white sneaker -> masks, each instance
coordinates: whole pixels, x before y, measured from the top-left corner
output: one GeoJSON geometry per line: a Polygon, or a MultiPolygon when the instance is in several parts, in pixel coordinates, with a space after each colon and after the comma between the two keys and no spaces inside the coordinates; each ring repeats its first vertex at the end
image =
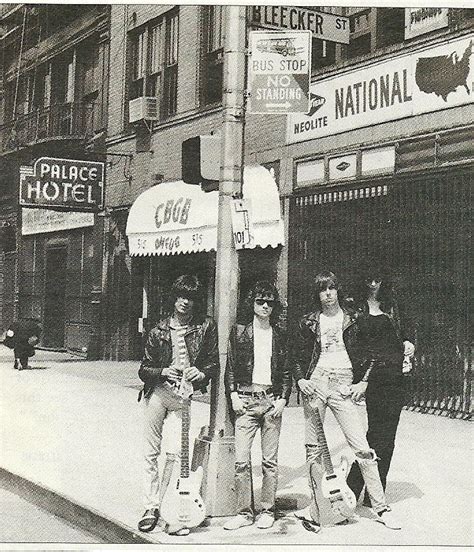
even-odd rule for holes
{"type": "Polygon", "coordinates": [[[396,530],[401,529],[401,525],[391,510],[386,510],[381,513],[377,513],[377,520],[384,524],[388,528],[396,530]]]}
{"type": "Polygon", "coordinates": [[[268,529],[272,527],[274,523],[275,519],[274,515],[272,513],[268,512],[263,512],[259,517],[257,523],[257,528],[262,529],[268,529]]]}
{"type": "Polygon", "coordinates": [[[253,518],[242,514],[238,514],[230,519],[230,520],[223,525],[224,529],[229,530],[235,530],[245,526],[251,526],[254,522],[253,518]]]}

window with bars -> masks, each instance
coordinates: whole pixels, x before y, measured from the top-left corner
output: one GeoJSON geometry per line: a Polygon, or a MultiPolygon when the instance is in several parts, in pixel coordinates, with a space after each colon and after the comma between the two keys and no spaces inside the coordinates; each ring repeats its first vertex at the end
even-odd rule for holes
{"type": "Polygon", "coordinates": [[[201,79],[202,79],[202,93],[201,102],[205,105],[222,102],[223,73],[223,42],[224,38],[223,34],[224,24],[224,6],[220,5],[203,6],[204,13],[203,22],[203,53],[201,79]]]}
{"type": "Polygon", "coordinates": [[[179,14],[177,10],[173,10],[158,19],[154,20],[138,30],[130,34],[130,51],[131,70],[129,92],[129,100],[144,96],[157,98],[159,103],[161,117],[165,118],[177,112],[177,98],[179,14]]]}

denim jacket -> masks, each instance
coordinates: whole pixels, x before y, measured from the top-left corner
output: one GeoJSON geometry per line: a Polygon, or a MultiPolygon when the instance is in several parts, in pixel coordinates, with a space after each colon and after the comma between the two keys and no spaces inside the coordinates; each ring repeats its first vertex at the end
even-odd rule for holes
{"type": "MultiPolygon", "coordinates": [[[[321,354],[321,343],[320,312],[316,311],[303,316],[299,324],[299,331],[296,337],[293,349],[294,377],[296,382],[300,379],[309,379],[317,365],[321,354]]],[[[358,338],[359,331],[356,323],[357,317],[357,313],[343,309],[343,339],[347,353],[351,361],[354,372],[358,370],[360,363],[360,352],[358,338]]]]}
{"type": "MultiPolygon", "coordinates": [[[[184,336],[189,356],[190,365],[194,366],[204,373],[204,379],[192,384],[194,388],[205,392],[210,379],[215,375],[219,362],[217,328],[214,320],[206,316],[202,321],[193,318],[184,336]]],[[[160,321],[149,333],[145,344],[144,356],[138,374],[140,379],[144,382],[144,386],[139,395],[139,401],[143,393],[145,398],[149,397],[156,385],[165,381],[166,377],[162,376],[162,370],[170,366],[172,361],[172,347],[170,325],[170,316],[160,321]]]]}
{"type": "MultiPolygon", "coordinates": [[[[238,384],[251,385],[254,366],[254,338],[253,323],[246,325],[237,324],[232,328],[229,339],[227,362],[225,374],[225,386],[227,394],[237,390],[238,384]]],[[[286,402],[290,398],[292,382],[288,362],[286,335],[278,328],[273,325],[272,340],[271,377],[273,394],[277,397],[285,398],[286,402]]]]}

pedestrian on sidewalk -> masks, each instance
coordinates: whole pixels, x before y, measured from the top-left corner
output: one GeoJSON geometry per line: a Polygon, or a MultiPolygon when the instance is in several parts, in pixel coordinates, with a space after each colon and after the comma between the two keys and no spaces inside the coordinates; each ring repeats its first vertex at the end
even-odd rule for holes
{"type": "Polygon", "coordinates": [[[40,341],[41,329],[38,323],[32,320],[23,319],[18,321],[13,322],[7,330],[4,342],[6,346],[14,351],[14,369],[20,370],[24,370],[28,369],[28,359],[35,355],[35,345],[40,341]]]}
{"type": "MultiPolygon", "coordinates": [[[[160,500],[164,493],[164,489],[160,489],[160,481],[158,464],[161,448],[163,424],[167,417],[175,425],[177,434],[181,433],[181,418],[183,403],[178,391],[182,378],[192,383],[194,389],[205,392],[209,382],[216,372],[218,365],[218,345],[216,324],[213,319],[205,315],[201,284],[196,276],[187,274],[178,277],[172,286],[170,295],[172,314],[159,322],[148,334],[142,362],[139,371],[139,377],[145,383],[138,399],[143,395],[144,399],[145,428],[144,435],[145,481],[145,511],[138,525],[139,531],[150,532],[156,527],[159,517],[160,500]]],[[[188,534],[190,529],[182,529],[176,534],[188,534]]],[[[163,475],[163,485],[170,474],[163,475]]],[[[176,439],[177,446],[181,439],[176,439]]]]}
{"type": "MultiPolygon", "coordinates": [[[[382,485],[385,491],[388,473],[394,449],[396,434],[402,408],[405,402],[404,364],[406,373],[411,369],[411,359],[414,355],[415,347],[401,327],[399,312],[390,281],[381,268],[374,267],[367,269],[362,285],[362,301],[359,307],[360,315],[357,320],[362,358],[359,369],[354,371],[354,383],[351,395],[356,402],[365,394],[368,422],[367,441],[375,451],[379,460],[378,465],[382,485]]],[[[360,495],[364,485],[363,479],[359,465],[354,462],[347,480],[356,497],[360,495]]],[[[367,492],[364,497],[364,505],[371,506],[367,492]]]]}
{"type": "Polygon", "coordinates": [[[275,502],[278,473],[278,450],[283,411],[288,401],[291,391],[291,376],[287,360],[287,342],[285,334],[276,326],[282,308],[277,290],[270,282],[262,281],[256,283],[248,294],[245,304],[244,324],[237,324],[232,328],[229,339],[228,356],[225,374],[225,387],[235,419],[235,484],[237,496],[237,514],[224,525],[224,529],[233,530],[253,524],[255,519],[255,512],[252,482],[251,449],[257,430],[261,431],[262,467],[263,475],[261,497],[261,512],[256,525],[261,529],[267,529],[273,526],[275,518],[275,502]]]}
{"type": "MultiPolygon", "coordinates": [[[[401,529],[386,501],[378,469],[376,453],[368,444],[362,422],[356,406],[352,400],[353,369],[358,369],[359,356],[358,343],[358,327],[356,323],[356,313],[341,307],[342,300],[336,275],[332,272],[326,271],[318,274],[315,279],[315,297],[316,310],[304,316],[300,322],[299,338],[294,349],[294,371],[297,384],[302,393],[304,406],[306,455],[309,483],[312,491],[311,464],[320,473],[324,473],[322,440],[318,430],[318,414],[323,424],[327,406],[331,409],[356,457],[376,515],[376,519],[392,529],[401,529]]],[[[320,515],[315,493],[312,492],[312,501],[309,513],[310,518],[303,521],[302,525],[318,532],[320,524],[320,515]]]]}

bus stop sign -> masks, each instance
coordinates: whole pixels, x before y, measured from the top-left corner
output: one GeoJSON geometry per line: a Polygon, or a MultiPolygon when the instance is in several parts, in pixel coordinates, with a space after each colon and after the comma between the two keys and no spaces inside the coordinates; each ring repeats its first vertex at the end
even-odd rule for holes
{"type": "Polygon", "coordinates": [[[248,111],[255,114],[268,114],[307,113],[309,109],[309,91],[311,68],[311,31],[250,31],[250,45],[249,76],[248,80],[250,93],[248,111]]]}

